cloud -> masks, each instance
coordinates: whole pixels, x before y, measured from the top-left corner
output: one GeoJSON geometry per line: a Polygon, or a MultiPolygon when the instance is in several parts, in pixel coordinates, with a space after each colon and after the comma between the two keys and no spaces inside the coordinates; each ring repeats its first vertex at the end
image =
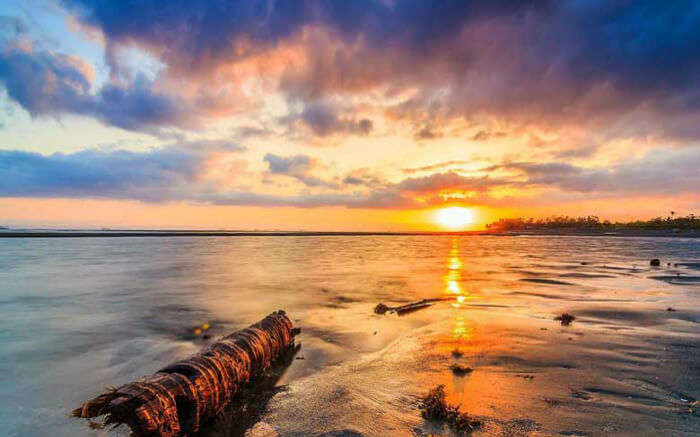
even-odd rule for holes
{"type": "Polygon", "coordinates": [[[419,177],[410,177],[405,179],[395,186],[396,188],[403,191],[408,191],[417,193],[436,192],[443,190],[480,191],[489,188],[509,184],[509,181],[492,179],[487,176],[479,177],[469,177],[461,175],[455,172],[447,172],[445,173],[435,173],[427,176],[419,177]]]}
{"type": "Polygon", "coordinates": [[[91,149],[76,153],[44,155],[25,151],[0,150],[0,197],[87,198],[131,199],[149,202],[187,201],[223,205],[319,207],[326,206],[342,206],[356,208],[421,208],[440,205],[456,200],[474,205],[501,205],[504,201],[502,197],[494,195],[494,190],[532,188],[541,190],[536,194],[505,199],[522,205],[535,204],[543,199],[575,196],[580,200],[610,197],[696,194],[700,182],[700,149],[687,148],[670,151],[655,150],[643,157],[608,167],[582,167],[560,162],[539,163],[525,162],[504,163],[481,171],[504,170],[495,177],[465,175],[450,171],[389,182],[359,170],[346,176],[342,186],[316,178],[310,172],[317,167],[316,161],[306,155],[280,156],[269,154],[265,156],[270,173],[294,178],[315,189],[312,193],[306,188],[295,194],[269,194],[230,186],[210,177],[208,166],[213,160],[219,162],[219,154],[239,153],[239,147],[229,142],[204,142],[175,143],[168,147],[141,152],[91,149]]]}
{"type": "Polygon", "coordinates": [[[526,162],[503,164],[492,168],[503,168],[519,171],[527,177],[525,185],[539,185],[557,188],[567,192],[633,194],[662,194],[697,193],[697,188],[700,184],[700,148],[687,148],[675,151],[661,150],[653,150],[641,158],[606,167],[582,167],[559,162],[541,163],[526,162]]]}
{"type": "Polygon", "coordinates": [[[245,149],[228,141],[210,141],[204,140],[178,143],[167,147],[140,152],[117,150],[89,149],[75,153],[43,155],[38,153],[13,150],[0,150],[0,172],[3,176],[0,180],[0,197],[57,197],[80,198],[87,197],[129,199],[158,202],[183,199],[211,188],[201,181],[210,158],[220,153],[230,154],[239,152],[245,149]]]}
{"type": "Polygon", "coordinates": [[[33,116],[55,116],[68,113],[94,117],[109,125],[132,130],[147,130],[157,126],[177,124],[189,120],[189,113],[192,109],[176,98],[153,91],[153,83],[142,77],[138,77],[128,85],[107,84],[96,92],[92,92],[92,77],[91,67],[78,57],[38,50],[34,51],[10,46],[0,52],[0,81],[4,86],[8,95],[33,116]]]}
{"type": "Polygon", "coordinates": [[[284,175],[294,178],[300,181],[308,187],[315,187],[338,188],[337,184],[318,178],[310,174],[310,171],[317,166],[317,161],[306,155],[297,155],[284,157],[269,153],[264,156],[264,161],[268,163],[270,173],[284,175]]]}
{"type": "Polygon", "coordinates": [[[344,185],[345,184],[354,185],[363,185],[365,182],[362,178],[354,176],[346,176],[343,180],[344,185]]]}
{"type": "Polygon", "coordinates": [[[478,141],[488,141],[495,138],[502,138],[508,135],[507,133],[498,131],[494,132],[484,130],[480,130],[480,131],[473,135],[471,140],[478,141]]]}
{"type": "Polygon", "coordinates": [[[439,138],[444,135],[440,132],[436,131],[430,126],[425,126],[414,133],[414,138],[418,140],[430,140],[439,138]]]}
{"type": "Polygon", "coordinates": [[[177,193],[169,193],[172,187],[181,187],[195,181],[202,163],[201,157],[184,149],[169,149],[138,153],[121,150],[117,151],[102,151],[93,149],[71,154],[53,154],[47,156],[32,152],[14,151],[0,151],[0,168],[4,176],[0,181],[0,197],[78,197],[133,198],[141,200],[166,200],[177,193]]]}
{"type": "Polygon", "coordinates": [[[557,158],[587,158],[593,156],[599,150],[599,145],[594,144],[592,145],[584,146],[580,146],[572,148],[557,151],[553,154],[557,158]]]}
{"type": "Polygon", "coordinates": [[[522,2],[500,2],[480,1],[462,2],[448,1],[435,5],[416,0],[389,2],[370,0],[358,0],[351,3],[322,0],[293,0],[282,2],[269,2],[265,0],[237,0],[218,2],[175,0],[164,4],[157,0],[139,1],[137,13],[133,4],[121,2],[115,5],[108,5],[99,0],[63,0],[64,4],[77,15],[82,22],[100,30],[109,42],[117,44],[132,44],[169,49],[161,55],[170,65],[187,66],[209,65],[251,55],[262,49],[276,45],[310,26],[328,27],[344,39],[353,40],[362,35],[374,46],[385,48],[396,46],[423,51],[450,38],[464,25],[474,20],[516,14],[549,2],[528,1],[522,2]]]}
{"type": "Polygon", "coordinates": [[[362,169],[357,169],[346,175],[342,180],[343,184],[351,186],[363,186],[375,189],[386,186],[388,183],[381,177],[377,175],[369,168],[360,168],[362,169]]]}
{"type": "Polygon", "coordinates": [[[470,163],[470,161],[458,160],[451,160],[449,161],[441,162],[425,166],[410,168],[405,168],[401,170],[405,173],[410,174],[421,172],[432,171],[454,166],[462,166],[470,163]]]}
{"type": "MultiPolygon", "coordinates": [[[[293,127],[305,128],[318,137],[337,133],[366,135],[374,129],[370,118],[356,118],[320,102],[366,96],[390,99],[393,107],[377,106],[396,116],[423,122],[438,118],[471,118],[483,115],[505,119],[513,123],[551,126],[585,124],[612,135],[644,136],[654,133],[687,139],[700,139],[697,117],[700,110],[700,48],[700,4],[687,0],[668,5],[651,0],[634,2],[526,1],[494,1],[482,0],[427,2],[416,0],[378,1],[289,0],[173,1],[105,2],[98,0],[62,0],[67,11],[105,40],[105,59],[115,76],[129,68],[116,52],[138,49],[162,66],[154,78],[133,77],[124,83],[113,83],[91,93],[90,83],[73,62],[59,55],[38,51],[23,54],[3,52],[2,80],[10,96],[34,115],[73,113],[97,118],[108,124],[138,131],[163,126],[191,127],[230,115],[256,98],[246,95],[253,77],[264,95],[280,91],[291,101],[304,102],[303,112],[290,114],[293,127]],[[614,121],[629,115],[623,130],[614,121]],[[31,86],[20,83],[23,72],[31,86]],[[391,99],[408,92],[411,98],[391,99]]],[[[423,127],[414,134],[421,139],[432,139],[440,132],[423,127]]],[[[474,135],[475,139],[487,141],[488,133],[474,135]]]]}
{"type": "Polygon", "coordinates": [[[268,163],[270,172],[277,174],[301,174],[305,173],[315,166],[314,160],[308,156],[304,155],[299,155],[284,157],[269,153],[264,156],[264,161],[268,163]]]}
{"type": "Polygon", "coordinates": [[[336,134],[369,135],[373,128],[373,123],[371,120],[364,118],[357,120],[352,116],[344,115],[340,114],[341,110],[335,106],[331,104],[323,102],[313,102],[306,104],[303,110],[300,114],[292,114],[283,118],[283,122],[292,127],[296,127],[300,124],[310,130],[312,134],[320,137],[324,137],[336,134]]]}

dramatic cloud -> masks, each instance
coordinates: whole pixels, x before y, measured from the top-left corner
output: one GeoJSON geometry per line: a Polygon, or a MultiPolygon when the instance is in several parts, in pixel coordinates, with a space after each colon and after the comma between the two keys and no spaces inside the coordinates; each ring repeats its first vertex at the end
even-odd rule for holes
{"type": "MultiPolygon", "coordinates": [[[[614,135],[644,136],[654,134],[700,139],[696,118],[700,110],[700,48],[700,4],[687,0],[666,4],[651,0],[633,2],[527,1],[495,1],[487,0],[427,2],[419,0],[378,1],[288,0],[174,1],[106,2],[98,0],[62,0],[62,4],[86,27],[97,31],[105,40],[105,59],[115,76],[129,68],[117,54],[135,46],[163,65],[154,81],[136,78],[89,94],[89,81],[72,60],[54,54],[5,51],[2,56],[2,79],[10,96],[33,114],[74,113],[98,118],[108,124],[136,130],[151,126],[191,127],[193,122],[228,116],[249,97],[250,80],[258,80],[264,92],[273,92],[276,85],[290,99],[306,103],[301,113],[292,111],[288,119],[320,136],[338,133],[368,134],[375,126],[369,118],[349,118],[324,103],[334,98],[372,95],[388,98],[410,91],[412,96],[382,107],[393,117],[410,118],[418,127],[414,136],[421,141],[436,138],[441,132],[423,124],[435,119],[470,118],[483,113],[516,123],[562,125],[587,122],[614,135]],[[634,115],[623,130],[613,120],[623,114],[634,115]]],[[[500,134],[486,131],[475,133],[474,140],[486,141],[500,134]]]]}
{"type": "Polygon", "coordinates": [[[41,51],[32,51],[15,47],[10,47],[0,52],[0,81],[5,87],[9,96],[17,102],[33,116],[56,115],[67,113],[91,116],[111,125],[126,129],[141,130],[155,126],[173,124],[187,119],[187,108],[175,98],[154,92],[151,82],[140,76],[127,86],[108,84],[95,93],[91,92],[92,83],[90,67],[83,61],[76,57],[41,51]]]}

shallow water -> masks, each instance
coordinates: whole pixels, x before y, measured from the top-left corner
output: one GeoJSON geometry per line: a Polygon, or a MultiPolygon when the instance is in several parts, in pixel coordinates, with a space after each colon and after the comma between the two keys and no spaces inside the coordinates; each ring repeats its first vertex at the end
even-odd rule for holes
{"type": "MultiPolygon", "coordinates": [[[[284,435],[343,435],[422,435],[441,432],[420,417],[418,398],[436,384],[445,384],[449,399],[485,423],[475,435],[700,435],[700,415],[694,400],[700,398],[700,241],[691,239],[590,237],[401,236],[255,237],[0,239],[0,435],[108,435],[107,431],[89,429],[85,422],[68,417],[69,410],[107,385],[120,385],[197,351],[209,341],[193,334],[194,327],[209,322],[214,337],[245,326],[282,307],[302,330],[300,352],[262,404],[258,418],[284,435]],[[395,305],[421,299],[447,296],[455,299],[400,317],[372,313],[377,302],[395,305]],[[448,367],[455,362],[475,369],[465,377],[454,376],[448,367]],[[565,311],[577,316],[571,326],[562,326],[552,318],[565,311]],[[662,267],[649,267],[650,258],[661,258],[662,267]]],[[[235,435],[240,430],[231,419],[222,421],[202,434],[235,435]]]]}

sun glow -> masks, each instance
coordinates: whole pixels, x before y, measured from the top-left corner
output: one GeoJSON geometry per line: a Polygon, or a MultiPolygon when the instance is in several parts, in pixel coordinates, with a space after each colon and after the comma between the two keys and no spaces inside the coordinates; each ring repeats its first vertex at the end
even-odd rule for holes
{"type": "Polygon", "coordinates": [[[437,211],[436,216],[436,221],[442,226],[451,229],[461,229],[474,222],[474,215],[472,209],[461,207],[447,207],[437,211]]]}

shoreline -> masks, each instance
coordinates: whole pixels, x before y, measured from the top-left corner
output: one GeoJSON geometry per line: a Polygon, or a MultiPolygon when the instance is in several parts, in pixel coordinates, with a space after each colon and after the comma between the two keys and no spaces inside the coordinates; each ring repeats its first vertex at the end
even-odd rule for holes
{"type": "Polygon", "coordinates": [[[16,230],[0,231],[0,239],[5,238],[83,238],[98,237],[102,238],[125,237],[246,237],[269,236],[279,237],[332,236],[574,236],[597,237],[657,237],[700,238],[700,232],[693,230],[637,230],[599,231],[587,230],[551,229],[553,230],[509,232],[476,231],[443,232],[437,231],[415,232],[370,232],[348,231],[247,231],[195,230],[79,230],[16,230]]]}

